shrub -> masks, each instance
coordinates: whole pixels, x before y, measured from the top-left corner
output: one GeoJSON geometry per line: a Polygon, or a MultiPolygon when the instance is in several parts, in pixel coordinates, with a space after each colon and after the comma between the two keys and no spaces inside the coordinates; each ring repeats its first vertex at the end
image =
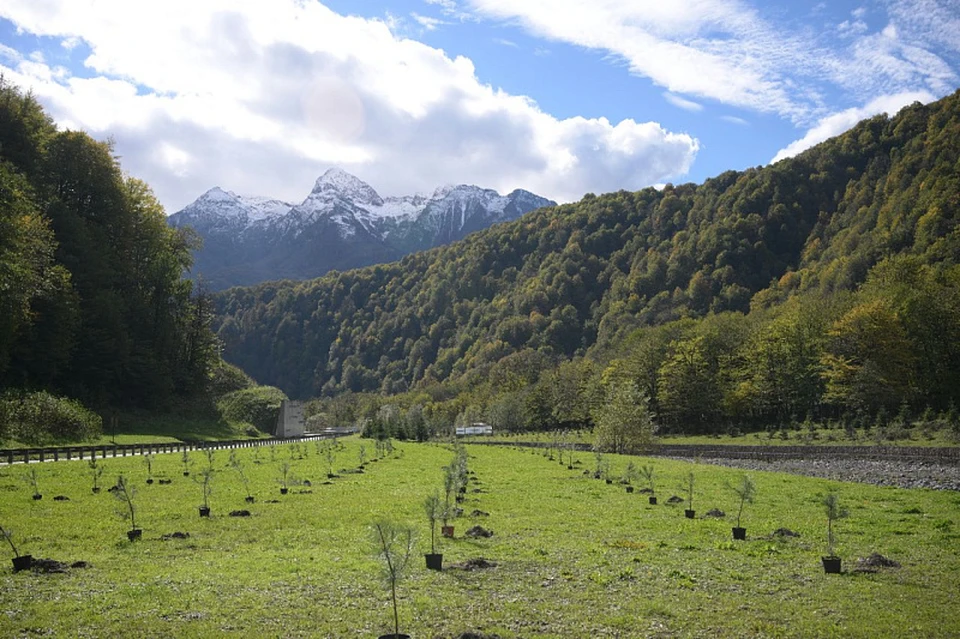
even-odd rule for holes
{"type": "Polygon", "coordinates": [[[9,429],[6,435],[25,444],[40,445],[47,443],[82,441],[98,437],[102,432],[102,418],[85,407],[78,401],[53,395],[44,391],[40,391],[21,395],[7,394],[0,401],[0,423],[6,423],[9,429]]]}
{"type": "Polygon", "coordinates": [[[225,420],[230,422],[250,424],[262,432],[273,432],[278,418],[281,402],[287,398],[283,392],[275,387],[265,386],[257,386],[250,388],[244,389],[228,393],[218,401],[218,407],[225,420]]]}

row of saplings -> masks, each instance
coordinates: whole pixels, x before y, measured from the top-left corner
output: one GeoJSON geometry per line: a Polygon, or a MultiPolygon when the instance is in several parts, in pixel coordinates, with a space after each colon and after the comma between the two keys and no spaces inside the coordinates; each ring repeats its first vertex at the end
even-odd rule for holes
{"type": "MultiPolygon", "coordinates": [[[[444,469],[444,495],[442,499],[438,490],[424,499],[424,509],[430,528],[430,552],[425,554],[426,568],[432,570],[443,570],[443,555],[439,551],[439,538],[437,534],[437,524],[441,523],[441,537],[454,538],[454,526],[450,523],[463,513],[461,505],[465,499],[467,484],[473,474],[468,468],[468,457],[465,447],[458,442],[454,448],[455,457],[444,469]]],[[[392,605],[394,633],[381,635],[378,639],[409,639],[409,635],[400,632],[397,598],[397,587],[400,580],[405,575],[415,548],[415,534],[413,528],[388,521],[377,521],[373,526],[375,544],[384,569],[384,578],[390,589],[392,605]]]]}
{"type": "MultiPolygon", "coordinates": [[[[829,493],[822,502],[827,520],[827,554],[821,557],[824,572],[831,574],[840,574],[843,560],[835,554],[835,538],[833,528],[834,522],[848,516],[849,510],[840,507],[839,500],[835,493],[829,493]]],[[[637,468],[631,460],[626,466],[619,483],[625,485],[627,493],[634,493],[634,483],[641,479],[646,485],[642,492],[649,495],[648,499],[649,505],[658,505],[655,489],[655,471],[653,465],[643,465],[637,468]]],[[[745,504],[753,503],[756,493],[756,488],[750,477],[744,473],[738,483],[728,486],[738,498],[736,526],[732,527],[733,540],[746,540],[746,529],[740,525],[745,504]]],[[[594,471],[585,470],[584,474],[603,480],[608,484],[614,484],[610,461],[599,451],[595,453],[596,467],[594,471]]],[[[685,518],[695,519],[696,512],[693,508],[693,502],[695,483],[695,475],[691,470],[686,477],[685,488],[687,494],[685,518]]],[[[567,460],[564,460],[564,448],[556,447],[560,464],[572,470],[579,466],[580,462],[575,459],[573,447],[567,448],[567,460]]],[[[549,459],[553,460],[554,447],[544,450],[543,455],[549,459]]]]}
{"type": "MultiPolygon", "coordinates": [[[[126,534],[129,541],[133,542],[141,539],[143,530],[137,526],[137,490],[125,475],[120,474],[114,485],[107,490],[118,499],[121,505],[118,515],[130,522],[130,528],[126,534]]],[[[205,449],[206,465],[191,477],[191,461],[186,450],[182,455],[183,475],[192,479],[201,487],[202,503],[198,509],[200,517],[209,517],[211,513],[210,500],[215,475],[219,472],[214,466],[215,454],[214,449],[205,449]]],[[[311,486],[311,481],[298,479],[291,471],[291,462],[284,460],[279,464],[277,481],[281,495],[287,495],[291,486],[311,486]]],[[[337,452],[344,447],[335,439],[317,443],[317,451],[326,462],[328,481],[338,476],[334,472],[337,452]]],[[[33,566],[33,557],[29,554],[20,554],[10,530],[0,526],[0,533],[13,551],[13,572],[28,570],[33,566]]],[[[359,466],[355,472],[362,473],[366,463],[388,457],[395,449],[390,439],[376,441],[376,457],[368,460],[365,446],[361,445],[359,451],[359,466]]],[[[238,474],[246,492],[245,503],[253,503],[257,500],[252,493],[250,481],[243,464],[232,450],[227,465],[238,474]]],[[[101,479],[106,466],[93,458],[87,462],[90,469],[92,484],[91,492],[96,494],[101,492],[101,479]]],[[[43,498],[40,488],[40,478],[36,466],[30,466],[22,477],[33,488],[32,499],[37,502],[43,498]]],[[[295,444],[289,448],[291,461],[295,459],[303,459],[309,456],[308,447],[295,444]]],[[[153,455],[143,455],[143,461],[147,469],[146,484],[154,484],[153,455]]],[[[231,516],[249,516],[249,510],[237,510],[230,512],[231,516]]],[[[270,462],[277,462],[276,448],[270,447],[270,462]]],[[[254,463],[260,465],[260,449],[256,448],[254,463]]],[[[172,480],[161,477],[159,484],[171,484],[172,480]]],[[[69,499],[64,496],[56,496],[55,500],[61,501],[69,499]]]]}

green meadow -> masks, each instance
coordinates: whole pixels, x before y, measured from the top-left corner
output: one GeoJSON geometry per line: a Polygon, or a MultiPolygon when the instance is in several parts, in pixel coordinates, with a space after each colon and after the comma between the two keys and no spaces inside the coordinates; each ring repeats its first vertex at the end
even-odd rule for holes
{"type": "Polygon", "coordinates": [[[506,637],[954,637],[960,635],[955,601],[960,588],[960,494],[886,488],[770,473],[749,473],[757,488],[756,500],[743,510],[747,541],[732,541],[738,503],[731,487],[743,474],[733,469],[665,460],[609,456],[612,476],[619,478],[628,462],[654,465],[658,506],[649,505],[647,495],[592,478],[594,455],[576,454],[573,469],[536,451],[497,446],[468,445],[471,479],[453,540],[443,540],[444,571],[426,571],[422,554],[429,551],[430,534],[422,503],[430,493],[443,490],[443,467],[455,456],[450,445],[404,443],[357,474],[360,446],[373,458],[374,441],[347,438],[334,457],[336,476],[327,483],[327,461],[318,444],[270,446],[236,451],[257,502],[247,505],[244,485],[224,450],[214,453],[210,518],[199,518],[203,487],[194,480],[208,461],[202,452],[190,452],[190,477],[184,477],[181,454],[156,455],[152,476],[172,483],[146,485],[147,467],[142,458],[105,459],[102,485],[110,487],[121,472],[133,487],[141,541],[128,542],[121,502],[105,489],[94,495],[89,463],[75,461],[0,468],[0,525],[11,531],[20,553],[89,566],[60,573],[13,572],[7,560],[0,569],[0,636],[277,637],[373,637],[392,632],[392,609],[372,543],[371,524],[382,517],[417,528],[419,548],[399,591],[401,630],[416,638],[455,637],[466,631],[506,637]],[[834,491],[851,514],[836,523],[837,552],[845,561],[842,575],[825,575],[819,558],[825,553],[826,522],[821,501],[834,491]],[[879,552],[902,566],[859,572],[856,560],[879,552]],[[685,503],[666,504],[670,496],[686,497],[686,477],[693,471],[695,520],[684,517],[685,503]],[[279,492],[283,465],[307,484],[291,485],[288,495],[279,492]],[[494,532],[493,537],[473,539],[463,533],[476,524],[494,532]],[[33,487],[23,477],[35,468],[42,500],[32,500],[33,487]],[[497,565],[474,570],[457,567],[479,557],[497,565]],[[704,517],[711,508],[726,511],[725,518],[704,517]],[[799,534],[796,538],[772,534],[781,527],[799,534]],[[249,509],[250,517],[228,517],[236,509],[249,509]],[[164,538],[176,532],[190,533],[185,539],[164,538]]]}

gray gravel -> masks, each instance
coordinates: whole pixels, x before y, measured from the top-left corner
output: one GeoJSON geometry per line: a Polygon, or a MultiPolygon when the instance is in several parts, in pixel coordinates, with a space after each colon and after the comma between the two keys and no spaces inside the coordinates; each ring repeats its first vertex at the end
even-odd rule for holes
{"type": "MultiPolygon", "coordinates": [[[[751,470],[780,472],[838,480],[904,488],[919,488],[960,491],[960,466],[944,465],[928,462],[883,461],[842,459],[832,460],[783,460],[765,461],[746,459],[704,458],[699,458],[699,462],[751,470]]],[[[683,461],[694,461],[685,457],[683,461]]]]}

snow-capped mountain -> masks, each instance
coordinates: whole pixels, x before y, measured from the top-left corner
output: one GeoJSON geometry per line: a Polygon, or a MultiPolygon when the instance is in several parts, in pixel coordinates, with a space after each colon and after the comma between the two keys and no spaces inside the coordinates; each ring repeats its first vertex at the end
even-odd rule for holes
{"type": "Polygon", "coordinates": [[[369,184],[336,167],[319,177],[309,195],[297,205],[270,198],[241,196],[215,187],[167,219],[173,227],[192,226],[204,240],[203,247],[196,252],[193,273],[202,276],[206,285],[213,290],[277,279],[305,279],[317,277],[333,269],[342,270],[396,260],[406,254],[451,242],[496,223],[516,219],[526,212],[556,203],[520,189],[503,197],[493,190],[465,185],[439,187],[431,196],[421,195],[382,198],[369,184]]]}

